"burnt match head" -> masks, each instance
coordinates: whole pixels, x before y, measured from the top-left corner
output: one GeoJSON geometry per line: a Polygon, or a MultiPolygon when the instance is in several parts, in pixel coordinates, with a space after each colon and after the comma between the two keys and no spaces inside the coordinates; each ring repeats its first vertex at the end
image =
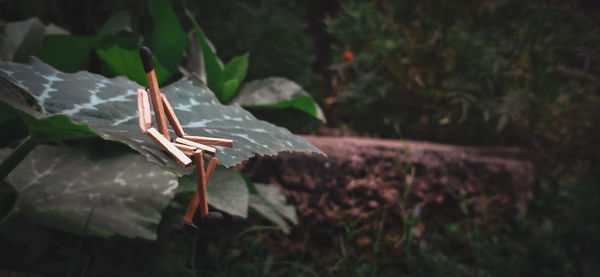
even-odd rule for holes
{"type": "Polygon", "coordinates": [[[145,46],[140,49],[139,53],[142,61],[145,72],[147,73],[153,70],[154,68],[154,62],[151,50],[147,47],[145,46]]]}

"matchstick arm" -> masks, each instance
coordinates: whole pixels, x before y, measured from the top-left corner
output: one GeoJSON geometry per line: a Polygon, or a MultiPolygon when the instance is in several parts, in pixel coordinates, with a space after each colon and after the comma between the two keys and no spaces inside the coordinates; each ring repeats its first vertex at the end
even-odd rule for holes
{"type": "Polygon", "coordinates": [[[152,127],[152,121],[149,102],[148,97],[146,90],[142,88],[138,88],[137,93],[138,114],[139,118],[139,126],[142,133],[146,133],[148,129],[152,127]]]}
{"type": "Polygon", "coordinates": [[[195,136],[187,136],[189,135],[183,136],[183,140],[184,139],[198,143],[202,144],[220,146],[229,147],[233,147],[234,143],[234,141],[230,139],[218,138],[207,137],[195,136]]]}
{"type": "Polygon", "coordinates": [[[174,131],[178,137],[182,137],[186,136],[180,123],[173,109],[167,99],[164,93],[161,93],[161,97],[163,106],[166,113],[167,118],[174,131]]]}
{"type": "Polygon", "coordinates": [[[192,164],[192,160],[184,153],[180,150],[159,132],[153,128],[149,128],[146,134],[165,151],[171,155],[177,162],[179,164],[184,167],[187,167],[192,164]]]}

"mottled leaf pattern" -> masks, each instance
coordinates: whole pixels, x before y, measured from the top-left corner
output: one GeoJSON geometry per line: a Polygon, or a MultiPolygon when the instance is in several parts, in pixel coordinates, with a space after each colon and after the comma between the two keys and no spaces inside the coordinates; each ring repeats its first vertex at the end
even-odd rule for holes
{"type": "MultiPolygon", "coordinates": [[[[85,149],[47,145],[38,147],[9,175],[9,182],[21,193],[17,210],[49,226],[73,232],[81,232],[87,218],[92,218],[87,233],[106,235],[117,233],[129,236],[138,236],[151,239],[155,237],[154,229],[160,218],[160,213],[172,198],[177,182],[173,174],[135,154],[119,152],[102,154],[85,149]]],[[[143,154],[147,158],[182,174],[190,174],[193,168],[183,169],[137,128],[136,83],[124,78],[109,79],[89,72],[67,73],[60,72],[33,57],[28,64],[0,62],[0,83],[10,82],[21,89],[37,103],[39,112],[28,107],[20,91],[2,84],[1,100],[17,109],[21,109],[30,128],[42,130],[47,138],[71,138],[74,130],[59,131],[51,125],[58,121],[63,128],[79,127],[85,136],[97,134],[105,139],[124,142],[143,154]],[[73,124],[70,120],[90,126],[73,124]]],[[[222,106],[205,85],[192,79],[183,79],[163,89],[188,134],[231,138],[235,140],[234,148],[217,147],[221,165],[232,166],[254,155],[274,155],[281,151],[321,152],[306,141],[284,129],[259,120],[236,104],[229,106],[222,106]]],[[[245,183],[239,174],[231,170],[217,169],[208,185],[209,201],[213,207],[245,218],[250,200],[245,183]]],[[[257,196],[252,207],[280,225],[284,230],[290,231],[282,216],[295,221],[284,202],[270,201],[271,197],[257,196]]]]}
{"type": "Polygon", "coordinates": [[[191,79],[183,79],[173,84],[168,86],[163,90],[169,99],[187,133],[194,135],[230,138],[236,140],[233,148],[218,147],[218,156],[222,165],[231,166],[257,154],[262,155],[274,155],[283,151],[321,152],[301,137],[294,135],[287,130],[264,121],[258,120],[251,114],[236,104],[227,106],[220,104],[214,95],[203,85],[191,79]]]}
{"type": "MultiPolygon", "coordinates": [[[[0,62],[0,77],[4,77],[30,94],[36,99],[43,113],[49,115],[59,113],[67,114],[75,122],[89,124],[91,128],[105,139],[114,139],[123,141],[140,151],[152,160],[157,160],[182,173],[187,173],[182,170],[148,138],[140,132],[137,126],[136,90],[139,85],[125,78],[120,77],[111,79],[87,72],[79,72],[72,74],[60,72],[32,57],[32,62],[25,64],[0,62]]],[[[233,166],[254,155],[273,155],[283,151],[321,152],[301,137],[293,135],[287,130],[257,119],[251,114],[237,105],[224,106],[220,104],[204,84],[191,79],[184,78],[162,89],[167,96],[186,132],[191,135],[198,135],[231,138],[235,140],[235,146],[231,148],[218,147],[218,156],[222,165],[233,166]]]]}
{"type": "Polygon", "coordinates": [[[86,220],[91,218],[86,233],[106,236],[118,233],[126,236],[156,239],[155,230],[160,220],[163,209],[168,205],[174,194],[177,186],[177,176],[169,171],[161,170],[160,166],[148,163],[142,156],[109,146],[101,147],[94,145],[62,146],[40,145],[33,150],[6,179],[20,194],[14,211],[36,219],[36,222],[75,233],[82,234],[86,220]]]}

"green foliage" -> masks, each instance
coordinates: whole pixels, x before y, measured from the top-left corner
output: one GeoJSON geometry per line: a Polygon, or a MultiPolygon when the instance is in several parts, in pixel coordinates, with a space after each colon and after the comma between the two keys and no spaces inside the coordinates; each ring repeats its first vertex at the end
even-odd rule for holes
{"type": "Polygon", "coordinates": [[[218,98],[221,102],[225,102],[224,87],[225,80],[223,75],[223,71],[216,55],[209,45],[201,31],[196,24],[195,30],[198,40],[199,40],[202,53],[202,58],[204,62],[204,68],[206,75],[206,79],[207,85],[211,90],[215,91],[218,98]]]}
{"type": "Polygon", "coordinates": [[[235,57],[225,66],[224,71],[224,80],[231,80],[236,79],[241,83],[245,78],[247,73],[248,65],[249,53],[239,56],[235,57]]]}
{"type": "MultiPolygon", "coordinates": [[[[177,183],[174,179],[160,182],[159,176],[174,177],[173,173],[189,174],[189,170],[182,169],[154,143],[137,129],[135,89],[139,86],[124,78],[109,79],[88,72],[62,73],[34,58],[27,64],[0,62],[0,73],[3,83],[10,82],[15,86],[6,85],[2,90],[2,105],[4,112],[1,117],[7,120],[16,114],[29,128],[30,137],[0,164],[1,179],[8,175],[7,183],[14,187],[23,199],[12,209],[11,214],[24,214],[49,227],[76,232],[84,225],[88,226],[93,234],[108,235],[116,233],[132,237],[155,238],[154,230],[160,219],[160,214],[174,194],[177,183]],[[74,150],[68,146],[53,147],[37,145],[84,137],[98,137],[123,143],[144,155],[119,155],[119,150],[107,156],[86,154],[87,148],[74,150]],[[138,198],[147,205],[129,205],[129,200],[138,198]],[[126,207],[131,218],[121,216],[118,210],[125,211],[126,207]],[[140,184],[149,184],[153,189],[146,189],[140,184]],[[88,217],[80,212],[96,212],[88,217]],[[94,199],[104,204],[97,208],[94,199]],[[39,201],[41,195],[46,195],[43,201],[39,201]],[[71,190],[88,194],[71,193],[71,190]],[[81,199],[92,198],[88,203],[81,199]],[[29,174],[32,167],[35,174],[29,174]],[[136,193],[144,197],[136,198],[136,193]],[[154,211],[150,216],[147,211],[154,211]],[[111,191],[120,195],[114,196],[111,191]]],[[[249,113],[238,106],[222,106],[203,84],[187,79],[183,79],[163,89],[175,109],[179,111],[179,118],[189,134],[206,136],[229,137],[236,141],[236,147],[220,150],[217,155],[223,165],[231,167],[259,153],[271,155],[283,150],[318,151],[305,140],[271,124],[257,120],[249,113]],[[203,109],[191,109],[202,104],[203,109]]],[[[236,172],[219,170],[213,180],[222,186],[209,190],[213,206],[244,218],[249,204],[246,183],[236,172]]]]}
{"type": "MultiPolygon", "coordinates": [[[[275,77],[252,81],[245,84],[237,96],[232,101],[232,103],[237,103],[247,108],[254,109],[294,109],[302,112],[324,123],[326,120],[321,109],[312,97],[298,85],[292,81],[284,78],[275,77]]],[[[296,116],[294,120],[298,119],[296,116]]]]}
{"type": "MultiPolygon", "coordinates": [[[[145,84],[146,80],[137,51],[141,45],[149,44],[154,51],[158,81],[164,84],[177,78],[184,51],[188,48],[188,39],[180,24],[175,12],[166,0],[150,0],[148,8],[134,14],[147,13],[149,17],[132,17],[128,11],[119,11],[106,20],[98,29],[99,34],[85,36],[71,35],[66,32],[58,32],[42,25],[36,19],[6,27],[11,40],[7,47],[22,48],[11,52],[15,58],[21,59],[33,50],[37,56],[62,70],[73,72],[89,69],[109,76],[124,75],[140,84],[145,84]],[[30,35],[24,38],[14,35],[10,28],[29,30],[30,35]],[[153,26],[153,32],[146,36],[140,36],[138,30],[141,25],[142,34],[149,31],[142,26],[153,26]],[[149,18],[153,24],[146,24],[149,18]]],[[[2,164],[2,177],[10,173],[39,144],[81,137],[73,126],[79,126],[75,122],[93,124],[91,129],[86,125],[80,125],[89,132],[85,135],[123,142],[144,154],[146,158],[181,174],[187,174],[190,170],[181,170],[161,150],[143,145],[146,139],[136,131],[112,126],[121,124],[134,125],[134,115],[128,115],[124,102],[129,102],[135,85],[120,81],[113,83],[107,80],[81,72],[86,77],[79,76],[73,79],[44,65],[39,67],[32,66],[33,71],[5,67],[4,77],[29,93],[41,104],[41,119],[29,120],[26,112],[20,119],[33,126],[29,126],[30,137],[2,164]],[[104,98],[105,88],[112,94],[122,92],[124,99],[117,95],[109,99],[104,98]],[[53,134],[47,134],[40,140],[38,133],[43,129],[62,136],[54,138],[53,134]],[[50,128],[37,128],[40,122],[54,122],[50,128]],[[48,91],[37,90],[40,81],[46,83],[48,91]],[[101,113],[91,116],[85,111],[99,109],[101,113]],[[79,94],[87,86],[89,94],[79,94]],[[36,80],[35,74],[42,76],[45,80],[36,80]],[[111,126],[106,125],[111,118],[115,120],[111,126]],[[58,91],[67,98],[56,97],[58,91]],[[57,112],[70,115],[52,115],[57,112]],[[75,86],[69,87],[72,82],[75,86]]],[[[249,53],[233,58],[227,66],[222,65],[210,43],[195,24],[196,32],[200,43],[208,84],[222,102],[226,102],[236,93],[247,73],[249,53]]],[[[228,195],[235,199],[236,192],[241,193],[240,197],[247,199],[248,193],[226,184],[244,184],[225,171],[220,171],[224,177],[223,181],[216,177],[224,185],[218,190],[212,190],[212,205],[221,210],[245,217],[248,213],[234,207],[234,203],[247,209],[249,201],[222,201],[228,195]]],[[[246,147],[220,154],[220,162],[228,166],[238,163],[244,152],[255,153],[251,148],[246,147]]],[[[178,100],[171,100],[172,105],[180,104],[184,112],[189,112],[190,107],[208,100],[214,104],[214,99],[205,99],[195,102],[184,96],[178,100]]],[[[200,117],[207,121],[193,122],[193,112],[182,116],[182,124],[205,126],[206,122],[212,122],[206,116],[200,117]]],[[[237,123],[255,119],[248,114],[240,122],[241,109],[232,107],[228,109],[235,114],[228,117],[237,123]]],[[[274,155],[280,147],[287,148],[295,142],[280,143],[276,140],[266,139],[279,145],[262,149],[274,155]]],[[[190,79],[174,86],[173,90],[198,90],[190,79]]],[[[270,136],[263,132],[271,127],[257,125],[251,122],[244,122],[247,128],[257,128],[256,136],[270,136]]],[[[242,140],[262,141],[237,130],[235,135],[242,135],[236,141],[236,146],[242,140]]],[[[85,222],[80,216],[70,225],[76,228],[85,222]]],[[[147,232],[143,234],[132,231],[126,235],[149,237],[147,232]]],[[[103,234],[124,233],[108,228],[103,234]]],[[[190,132],[197,135],[216,136],[214,133],[190,132]]],[[[220,122],[216,125],[232,127],[237,124],[220,122]]],[[[170,97],[179,93],[169,93],[169,87],[163,89],[170,97]]],[[[270,205],[262,214],[267,213],[276,206],[270,205]]],[[[231,137],[232,128],[228,130],[224,137],[231,137]]],[[[287,232],[289,228],[284,221],[281,225],[287,232]]],[[[213,114],[215,109],[203,109],[213,114]]],[[[58,212],[57,223],[63,214],[58,212]]],[[[213,131],[220,126],[210,126],[213,131]]],[[[7,102],[9,108],[15,103],[7,102]]],[[[7,120],[11,124],[19,121],[7,120]]],[[[49,226],[57,228],[50,221],[49,226]]],[[[7,56],[7,60],[14,59],[7,56]]]]}
{"type": "MultiPolygon", "coordinates": [[[[146,84],[147,80],[146,73],[142,70],[139,69],[143,67],[138,50],[127,50],[116,44],[114,44],[107,48],[99,48],[95,51],[99,58],[103,60],[110,73],[109,75],[121,75],[126,76],[139,84],[146,84]]],[[[159,60],[155,60],[155,70],[157,77],[159,83],[165,83],[172,74],[161,64],[159,60]]]]}
{"type": "Polygon", "coordinates": [[[284,233],[289,234],[291,229],[286,220],[286,219],[294,224],[298,224],[298,220],[295,208],[294,206],[286,204],[286,199],[279,188],[274,186],[270,186],[265,184],[253,183],[249,181],[247,183],[253,193],[250,195],[249,202],[250,207],[258,213],[266,218],[277,226],[281,228],[284,233]]]}
{"type": "Polygon", "coordinates": [[[24,272],[48,276],[77,275],[94,276],[98,275],[125,276],[135,275],[154,276],[281,276],[320,276],[308,266],[301,263],[300,258],[283,258],[266,248],[262,242],[262,236],[273,232],[273,227],[263,226],[252,227],[257,218],[252,218],[253,223],[243,222],[227,217],[218,224],[206,222],[200,224],[198,232],[193,234],[185,232],[178,228],[181,215],[185,210],[189,195],[185,193],[178,193],[164,213],[158,233],[158,238],[154,241],[128,239],[118,236],[107,238],[89,236],[89,228],[82,228],[78,235],[54,231],[24,220],[15,220],[0,231],[0,266],[6,272],[24,272]]]}
{"type": "MultiPolygon", "coordinates": [[[[192,24],[195,35],[191,40],[197,40],[198,44],[190,43],[172,7],[164,0],[150,0],[147,12],[153,23],[153,32],[145,36],[141,36],[134,31],[132,26],[146,25],[147,18],[137,18],[137,25],[127,11],[116,12],[100,27],[98,35],[80,36],[66,34],[45,36],[42,45],[33,53],[47,63],[63,71],[74,72],[85,69],[111,77],[122,75],[143,85],[147,82],[137,52],[143,44],[149,44],[154,52],[157,77],[160,84],[164,84],[179,78],[179,69],[183,62],[185,49],[189,51],[184,68],[191,74],[199,75],[222,103],[228,103],[240,88],[248,72],[250,55],[249,53],[233,57],[229,63],[224,66],[216,54],[216,50],[188,10],[184,8],[192,24]],[[101,62],[98,66],[96,58],[101,62]]],[[[290,113],[288,108],[304,111],[324,122],[324,117],[314,100],[309,96],[298,100],[289,99],[291,104],[269,106],[270,109],[279,108],[278,114],[290,113]]],[[[42,24],[33,24],[29,21],[12,28],[32,30],[31,38],[23,39],[15,35],[10,37],[19,44],[30,45],[20,50],[19,56],[27,56],[26,49],[35,49],[32,45],[38,45],[44,30],[42,24]]],[[[286,94],[279,91],[273,91],[274,94],[286,94]]],[[[9,42],[6,47],[13,47],[9,42]]],[[[254,109],[261,108],[253,105],[254,109]]]]}
{"type": "Polygon", "coordinates": [[[51,64],[59,70],[67,72],[74,72],[86,69],[94,49],[105,37],[100,35],[88,36],[58,35],[53,35],[44,37],[44,43],[34,54],[45,62],[51,64]]]}
{"type": "MultiPolygon", "coordinates": [[[[277,116],[273,117],[269,116],[261,117],[263,114],[255,112],[259,117],[294,130],[299,130],[285,121],[278,121],[281,113],[290,114],[288,110],[293,109],[303,112],[325,123],[325,118],[320,108],[313,98],[297,84],[291,80],[279,77],[272,77],[265,79],[252,81],[244,85],[235,98],[231,100],[247,73],[249,53],[235,57],[224,67],[214,51],[216,51],[205,36],[192,15],[188,10],[188,15],[193,23],[198,41],[201,49],[201,53],[189,53],[188,69],[192,70],[199,68],[201,72],[200,77],[205,79],[208,86],[213,90],[220,101],[239,104],[254,111],[264,109],[277,109],[277,116]],[[200,65],[193,62],[193,58],[200,59],[200,65]]],[[[309,131],[313,128],[305,128],[313,125],[305,125],[303,131],[309,131]]],[[[294,122],[297,117],[292,117],[294,122]]]]}
{"type": "Polygon", "coordinates": [[[471,144],[509,143],[526,145],[539,144],[551,149],[561,143],[579,147],[586,143],[579,135],[585,133],[597,140],[599,134],[591,115],[584,112],[600,104],[598,79],[594,75],[600,68],[596,47],[600,42],[600,30],[595,22],[598,10],[582,11],[577,8],[546,1],[442,1],[375,1],[365,2],[356,1],[343,4],[338,16],[329,21],[329,31],[336,38],[339,49],[355,52],[355,61],[345,65],[340,73],[348,83],[339,88],[342,118],[349,118],[353,127],[361,131],[388,137],[405,137],[471,144]]]}
{"type": "Polygon", "coordinates": [[[27,20],[0,25],[0,36],[5,37],[0,42],[0,60],[5,61],[23,61],[42,40],[45,28],[38,18],[31,18],[27,20]]]}
{"type": "Polygon", "coordinates": [[[94,141],[86,144],[65,146],[39,145],[13,170],[6,180],[18,193],[18,201],[11,212],[12,216],[17,215],[23,216],[39,224],[79,235],[83,228],[87,228],[87,234],[103,236],[118,234],[130,237],[141,237],[147,239],[156,239],[156,228],[160,220],[162,212],[173,196],[174,189],[177,185],[177,178],[175,174],[161,169],[160,165],[147,163],[144,157],[130,151],[124,151],[123,146],[94,141]]]}
{"type": "Polygon", "coordinates": [[[197,20],[205,33],[219,50],[219,55],[226,60],[232,59],[238,55],[247,51],[251,53],[249,60],[250,65],[247,78],[251,80],[267,78],[273,76],[284,77],[294,81],[314,94],[318,84],[318,75],[311,70],[315,61],[313,41],[311,37],[306,34],[306,25],[304,20],[308,6],[305,1],[284,1],[268,0],[266,1],[242,2],[186,1],[187,8],[199,16],[197,20]]]}
{"type": "Polygon", "coordinates": [[[175,13],[169,4],[167,0],[150,0],[148,4],[149,12],[152,18],[154,25],[154,32],[151,41],[151,49],[153,49],[155,57],[161,57],[159,58],[172,75],[178,71],[178,67],[182,60],[184,52],[188,45],[188,40],[187,36],[183,30],[175,13]]]}
{"type": "MultiPolygon", "coordinates": [[[[145,38],[133,36],[126,37],[122,36],[121,32],[127,33],[132,31],[130,14],[124,11],[117,12],[100,28],[99,34],[86,36],[71,35],[65,32],[58,32],[47,29],[35,32],[21,42],[30,45],[19,51],[20,55],[25,57],[32,53],[40,59],[62,71],[73,72],[84,70],[102,71],[105,75],[111,76],[124,75],[141,84],[145,84],[146,82],[137,52],[143,43],[150,44],[156,57],[157,74],[160,82],[166,82],[170,77],[178,75],[178,67],[182,60],[184,52],[188,45],[188,39],[170,5],[164,0],[153,0],[149,2],[148,11],[155,27],[151,37],[145,38]],[[99,67],[95,66],[94,59],[94,53],[103,64],[99,67]],[[43,40],[43,43],[35,43],[36,47],[32,46],[36,40],[43,40]]],[[[26,61],[23,57],[18,61],[26,61]]],[[[13,59],[4,59],[10,61],[13,59]]]]}

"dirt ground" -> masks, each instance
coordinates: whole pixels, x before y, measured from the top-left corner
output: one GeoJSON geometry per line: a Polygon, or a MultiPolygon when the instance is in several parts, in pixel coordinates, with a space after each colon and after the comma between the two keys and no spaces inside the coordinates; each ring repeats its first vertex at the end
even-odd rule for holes
{"type": "Polygon", "coordinates": [[[533,194],[535,170],[527,152],[521,149],[504,147],[467,147],[424,142],[348,137],[304,136],[307,140],[324,152],[328,156],[300,154],[281,154],[275,157],[253,158],[239,168],[255,182],[274,184],[281,188],[291,204],[296,205],[300,224],[295,227],[290,235],[277,235],[265,238],[266,243],[297,250],[310,249],[310,259],[324,262],[365,247],[371,247],[375,244],[388,246],[388,251],[394,251],[403,243],[418,243],[436,232],[451,232],[457,228],[463,233],[495,231],[503,225],[503,219],[525,214],[527,205],[533,194]]]}

